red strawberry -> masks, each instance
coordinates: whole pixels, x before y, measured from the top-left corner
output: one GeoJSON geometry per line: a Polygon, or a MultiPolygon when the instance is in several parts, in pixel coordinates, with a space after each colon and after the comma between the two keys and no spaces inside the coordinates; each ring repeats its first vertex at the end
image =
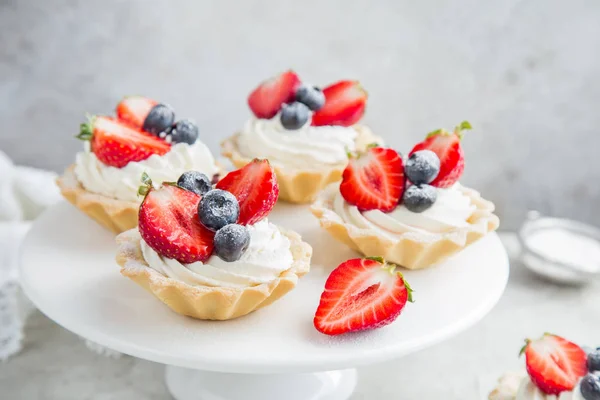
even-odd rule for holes
{"type": "Polygon", "coordinates": [[[412,290],[400,272],[394,272],[395,266],[388,264],[381,258],[368,258],[364,259],[351,259],[341,264],[331,272],[326,282],[314,320],[314,324],[317,330],[328,335],[336,335],[354,331],[378,328],[393,322],[401,312],[407,301],[412,302],[412,290]]]}
{"type": "Polygon", "coordinates": [[[116,111],[118,119],[127,122],[134,128],[141,129],[148,114],[153,107],[159,103],[154,100],[140,96],[127,96],[117,106],[116,111]]]}
{"type": "Polygon", "coordinates": [[[119,168],[121,168],[131,162],[144,160],[154,154],[162,155],[166,153],[170,150],[170,144],[156,137],[144,132],[136,130],[123,122],[114,119],[110,117],[99,116],[93,118],[87,123],[81,124],[81,130],[78,138],[91,141],[91,150],[102,163],[119,168]]]}
{"type": "Polygon", "coordinates": [[[344,170],[340,190],[343,197],[348,203],[355,205],[362,211],[377,209],[386,212],[392,211],[398,204],[404,192],[405,180],[403,163],[400,155],[394,149],[378,147],[369,147],[366,152],[351,158],[348,165],[344,170]]]}
{"type": "Polygon", "coordinates": [[[275,174],[273,169],[267,160],[254,159],[254,160],[242,168],[229,173],[217,183],[216,188],[229,191],[237,198],[240,208],[240,212],[238,220],[238,224],[247,225],[253,224],[265,218],[270,212],[274,206],[277,200],[279,192],[279,188],[275,174]]]}
{"type": "Polygon", "coordinates": [[[587,373],[586,360],[587,362],[587,356],[585,351],[575,344],[555,335],[545,333],[539,340],[532,340],[526,339],[526,345],[521,349],[521,354],[525,353],[526,361],[526,369],[531,379],[536,386],[545,393],[557,395],[564,391],[569,391],[573,389],[577,383],[577,381],[587,373]]]}
{"type": "Polygon", "coordinates": [[[279,111],[282,105],[294,99],[295,93],[301,82],[295,72],[289,70],[261,83],[248,97],[248,104],[252,111],[256,117],[268,119],[274,117],[279,111]]]}
{"type": "Polygon", "coordinates": [[[198,216],[198,204],[201,197],[195,193],[170,184],[165,184],[159,189],[154,189],[148,177],[144,175],[143,179],[147,186],[140,187],[140,194],[147,194],[140,207],[138,229],[145,242],[153,249],[161,255],[185,263],[192,263],[198,261],[205,261],[212,255],[214,234],[200,223],[198,216]]]}
{"type": "Polygon", "coordinates": [[[367,93],[360,85],[359,81],[341,81],[322,89],[326,99],[325,105],[313,114],[312,119],[312,125],[316,126],[329,125],[351,126],[360,120],[364,113],[366,107],[367,93]]]}
{"type": "Polygon", "coordinates": [[[440,170],[438,176],[429,184],[436,187],[446,188],[451,186],[459,180],[464,170],[464,154],[460,142],[463,135],[462,131],[471,129],[471,125],[468,121],[464,121],[451,133],[441,129],[429,133],[424,141],[416,145],[411,151],[409,155],[417,151],[424,150],[430,150],[436,153],[440,160],[440,170]]]}

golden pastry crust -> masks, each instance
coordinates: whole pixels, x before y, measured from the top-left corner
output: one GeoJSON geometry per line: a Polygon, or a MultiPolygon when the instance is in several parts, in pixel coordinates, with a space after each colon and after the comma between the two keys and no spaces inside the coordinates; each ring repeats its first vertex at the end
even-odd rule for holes
{"type": "Polygon", "coordinates": [[[499,219],[494,213],[494,204],[482,198],[479,193],[474,190],[462,187],[460,189],[477,208],[468,221],[469,226],[434,235],[426,235],[415,232],[405,233],[394,239],[383,237],[374,230],[360,228],[345,222],[333,209],[333,200],[340,186],[336,184],[332,184],[322,192],[311,207],[311,212],[319,219],[320,225],[338,240],[366,256],[383,256],[387,261],[395,263],[409,269],[420,269],[429,267],[440,262],[481,238],[489,232],[496,230],[499,225],[499,219]]]}
{"type": "Polygon", "coordinates": [[[167,277],[148,266],[142,254],[140,244],[141,237],[137,229],[132,229],[117,236],[118,249],[116,258],[118,263],[122,268],[120,273],[131,279],[151,293],[177,313],[199,319],[208,320],[228,320],[242,316],[272,303],[293,289],[296,285],[299,278],[309,272],[312,249],[310,245],[302,241],[300,236],[296,232],[280,230],[290,240],[293,259],[292,266],[273,281],[255,286],[243,288],[233,288],[198,286],[193,286],[181,281],[167,277]]]}
{"type": "MultiPolygon", "coordinates": [[[[273,163],[272,165],[276,174],[280,190],[279,195],[279,199],[289,202],[300,204],[311,203],[322,189],[331,183],[341,180],[342,174],[347,164],[343,163],[328,168],[323,170],[309,170],[289,169],[273,163]]],[[[228,138],[221,143],[222,155],[228,158],[236,168],[240,168],[249,163],[252,159],[243,155],[238,148],[237,140],[239,136],[239,133],[228,138]]],[[[357,150],[363,150],[371,143],[383,143],[382,139],[373,134],[367,127],[357,125],[353,127],[358,131],[358,136],[356,140],[356,146],[357,150]]]]}

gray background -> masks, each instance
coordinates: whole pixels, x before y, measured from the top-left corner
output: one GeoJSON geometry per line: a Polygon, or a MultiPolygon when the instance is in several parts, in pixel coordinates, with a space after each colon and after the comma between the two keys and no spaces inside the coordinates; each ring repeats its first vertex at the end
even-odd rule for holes
{"type": "Polygon", "coordinates": [[[220,140],[242,125],[249,114],[245,101],[248,92],[262,79],[291,66],[306,80],[321,85],[343,78],[359,78],[370,93],[366,123],[400,151],[406,151],[428,131],[469,119],[477,129],[466,138],[467,166],[464,181],[476,187],[497,203],[505,228],[516,228],[527,210],[534,208],[546,213],[576,217],[600,225],[600,213],[593,213],[600,197],[600,157],[596,156],[600,141],[598,103],[600,99],[600,4],[597,0],[411,1],[316,1],[130,1],[0,0],[0,148],[20,163],[60,170],[71,162],[80,145],[73,137],[85,112],[109,113],[123,94],[144,94],[172,104],[181,116],[192,116],[200,123],[202,139],[216,152],[220,140]]]}

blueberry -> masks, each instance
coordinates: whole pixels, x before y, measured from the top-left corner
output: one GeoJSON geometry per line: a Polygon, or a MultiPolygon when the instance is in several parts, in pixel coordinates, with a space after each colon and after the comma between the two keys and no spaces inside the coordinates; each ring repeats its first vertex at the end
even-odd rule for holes
{"type": "Polygon", "coordinates": [[[305,86],[303,85],[297,89],[295,96],[295,100],[306,105],[311,111],[316,111],[320,109],[324,106],[325,102],[325,97],[323,93],[319,88],[310,86],[305,86]]]}
{"type": "Polygon", "coordinates": [[[197,171],[187,171],[182,174],[177,181],[177,185],[182,188],[193,192],[199,195],[203,195],[212,189],[212,184],[210,179],[204,174],[197,171]]]}
{"type": "Polygon", "coordinates": [[[405,172],[408,179],[415,184],[427,184],[433,181],[438,175],[440,168],[440,161],[437,155],[433,151],[427,150],[420,150],[422,151],[417,151],[411,154],[405,165],[405,172]]]}
{"type": "Polygon", "coordinates": [[[593,374],[587,374],[581,381],[580,386],[580,390],[582,395],[585,400],[600,400],[600,378],[593,374]]]}
{"type": "Polygon", "coordinates": [[[284,104],[281,110],[280,119],[281,123],[283,127],[289,130],[296,130],[300,128],[305,125],[309,118],[309,110],[307,106],[299,102],[295,102],[290,104],[284,104]]]}
{"type": "Polygon", "coordinates": [[[244,226],[237,224],[228,224],[217,231],[214,237],[214,248],[216,255],[226,262],[231,262],[239,260],[250,244],[250,235],[248,229],[244,226]]]}
{"type": "Polygon", "coordinates": [[[412,185],[407,188],[404,193],[403,198],[404,205],[408,210],[416,213],[420,213],[430,208],[435,202],[437,198],[437,191],[435,187],[425,184],[419,185],[412,185]]]}
{"type": "Polygon", "coordinates": [[[213,231],[217,231],[225,225],[235,223],[239,215],[239,204],[234,195],[227,191],[218,189],[213,189],[206,193],[199,202],[198,209],[198,213],[200,221],[205,227],[213,231]]]}
{"type": "Polygon", "coordinates": [[[173,124],[175,117],[174,111],[170,106],[163,104],[158,104],[152,108],[146,117],[142,127],[143,130],[153,134],[157,135],[167,130],[173,124]]]}
{"type": "Polygon", "coordinates": [[[174,143],[181,143],[194,144],[198,138],[199,132],[198,126],[192,121],[188,119],[184,119],[179,121],[170,127],[166,133],[167,135],[171,137],[171,141],[174,143]]]}
{"type": "Polygon", "coordinates": [[[600,371],[600,349],[597,349],[588,354],[587,359],[587,367],[590,372],[600,371]]]}

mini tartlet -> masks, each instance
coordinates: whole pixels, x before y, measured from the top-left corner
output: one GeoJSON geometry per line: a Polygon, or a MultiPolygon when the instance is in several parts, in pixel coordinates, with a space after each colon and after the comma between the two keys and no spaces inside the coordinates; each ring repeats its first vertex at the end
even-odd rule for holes
{"type": "Polygon", "coordinates": [[[293,289],[300,278],[309,271],[312,249],[297,233],[277,227],[265,219],[277,200],[278,188],[274,172],[266,160],[256,160],[243,168],[230,173],[218,182],[215,189],[193,193],[184,185],[163,184],[159,189],[149,186],[149,191],[140,207],[139,227],[117,235],[117,261],[122,268],[120,273],[136,282],[177,313],[203,320],[226,320],[240,317],[272,303],[293,289]]]}
{"type": "Polygon", "coordinates": [[[321,90],[302,83],[294,71],[288,71],[260,84],[249,96],[248,103],[254,115],[242,130],[222,142],[222,152],[238,169],[256,157],[269,159],[277,175],[280,187],[280,199],[294,203],[310,203],[323,188],[332,182],[339,181],[347,162],[347,151],[364,150],[368,144],[382,142],[367,126],[357,124],[363,115],[366,106],[367,94],[357,81],[340,81],[321,90]]]}
{"type": "Polygon", "coordinates": [[[498,227],[500,221],[494,212],[494,204],[482,198],[478,192],[462,186],[457,182],[463,170],[464,160],[460,145],[461,129],[452,132],[436,131],[412,150],[406,164],[398,153],[391,149],[372,147],[364,153],[354,155],[344,174],[341,184],[332,184],[321,193],[311,207],[311,211],[319,220],[322,227],[338,240],[367,256],[378,256],[409,269],[421,269],[435,265],[481,238],[498,227]]]}
{"type": "Polygon", "coordinates": [[[119,233],[137,226],[137,213],[141,198],[136,195],[142,173],[146,173],[158,182],[175,180],[186,170],[198,170],[211,177],[221,172],[210,151],[198,138],[198,129],[194,122],[187,120],[175,121],[175,114],[171,108],[150,99],[135,96],[123,99],[117,107],[117,117],[101,116],[90,117],[88,122],[81,125],[79,138],[85,141],[84,150],[77,154],[75,163],[69,166],[61,177],[57,178],[57,183],[64,197],[83,212],[103,226],[115,233],[119,233]]]}

